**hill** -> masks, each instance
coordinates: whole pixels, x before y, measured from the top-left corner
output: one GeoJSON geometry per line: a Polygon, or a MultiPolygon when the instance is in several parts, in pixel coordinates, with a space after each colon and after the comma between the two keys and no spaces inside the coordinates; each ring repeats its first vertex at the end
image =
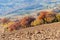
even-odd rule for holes
{"type": "Polygon", "coordinates": [[[60,22],[56,22],[58,23],[45,24],[34,27],[32,27],[21,29],[17,30],[13,32],[10,32],[4,31],[3,34],[0,30],[0,40],[60,40],[60,22]]]}

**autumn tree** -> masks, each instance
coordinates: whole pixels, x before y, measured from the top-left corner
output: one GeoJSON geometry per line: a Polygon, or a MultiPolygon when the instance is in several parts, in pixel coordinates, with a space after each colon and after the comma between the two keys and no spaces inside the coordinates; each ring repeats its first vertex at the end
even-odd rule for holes
{"type": "Polygon", "coordinates": [[[56,18],[56,14],[52,12],[50,12],[46,14],[44,19],[46,23],[51,23],[57,21],[56,18]]]}
{"type": "Polygon", "coordinates": [[[44,24],[44,20],[43,20],[45,15],[46,15],[47,12],[45,11],[41,11],[38,15],[38,17],[36,18],[37,19],[32,22],[31,23],[32,26],[41,25],[39,24],[44,24]]]}
{"type": "Polygon", "coordinates": [[[20,23],[18,22],[12,22],[14,23],[9,23],[8,26],[8,30],[11,31],[15,30],[20,28],[20,23]]]}
{"type": "Polygon", "coordinates": [[[57,13],[56,16],[57,19],[60,23],[60,13],[57,13]]]}
{"type": "Polygon", "coordinates": [[[44,24],[44,23],[43,19],[37,19],[31,22],[31,26],[35,26],[39,25],[44,24]]]}
{"type": "Polygon", "coordinates": [[[33,17],[27,16],[21,19],[21,23],[20,23],[22,27],[26,27],[30,26],[31,22],[36,19],[33,17]]]}
{"type": "Polygon", "coordinates": [[[48,13],[47,11],[46,11],[42,11],[38,13],[38,15],[37,19],[43,19],[47,12],[48,13]]]}

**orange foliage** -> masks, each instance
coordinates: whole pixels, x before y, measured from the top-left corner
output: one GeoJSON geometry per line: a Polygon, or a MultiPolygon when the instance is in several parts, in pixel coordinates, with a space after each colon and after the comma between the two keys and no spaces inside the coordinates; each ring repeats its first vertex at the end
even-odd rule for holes
{"type": "Polygon", "coordinates": [[[25,17],[22,19],[21,20],[21,24],[20,22],[21,26],[25,27],[30,25],[31,23],[35,18],[31,17],[27,17],[29,16],[25,17]]]}
{"type": "Polygon", "coordinates": [[[11,31],[12,31],[20,27],[20,23],[18,22],[14,22],[14,23],[9,25],[8,29],[11,31]]]}
{"type": "Polygon", "coordinates": [[[38,16],[37,19],[42,19],[48,14],[54,14],[50,11],[41,11],[38,16]]]}
{"type": "Polygon", "coordinates": [[[50,12],[46,14],[44,19],[46,19],[44,20],[48,23],[51,23],[55,21],[56,20],[56,16],[55,18],[56,14],[52,12],[50,12]]]}
{"type": "Polygon", "coordinates": [[[11,32],[12,31],[20,27],[23,27],[34,26],[38,25],[43,24],[46,22],[48,22],[49,23],[54,21],[55,19],[55,14],[51,12],[47,11],[41,11],[36,19],[33,17],[27,16],[23,18],[20,20],[13,22],[12,22],[8,19],[7,18],[3,18],[1,19],[1,23],[6,23],[8,24],[4,26],[8,26],[8,28],[11,32]],[[44,20],[43,21],[43,19],[44,19],[44,20]]]}
{"type": "Polygon", "coordinates": [[[44,16],[49,12],[47,11],[42,11],[39,13],[39,17],[38,15],[37,19],[41,19],[45,17],[44,16]]]}

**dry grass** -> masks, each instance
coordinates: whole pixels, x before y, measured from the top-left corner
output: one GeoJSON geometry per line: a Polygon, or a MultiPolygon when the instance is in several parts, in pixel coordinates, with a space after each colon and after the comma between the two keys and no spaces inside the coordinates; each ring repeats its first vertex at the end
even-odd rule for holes
{"type": "Polygon", "coordinates": [[[3,40],[60,40],[60,22],[56,22],[58,23],[45,24],[34,27],[25,28],[23,29],[17,30],[13,32],[8,32],[4,31],[3,34],[1,31],[0,35],[0,39],[3,40]],[[2,34],[1,35],[1,33],[2,33],[2,34]]]}

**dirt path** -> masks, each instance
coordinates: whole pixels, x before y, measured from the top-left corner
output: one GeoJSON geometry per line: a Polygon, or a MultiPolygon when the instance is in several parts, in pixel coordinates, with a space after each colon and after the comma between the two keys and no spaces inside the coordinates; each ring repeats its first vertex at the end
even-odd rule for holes
{"type": "Polygon", "coordinates": [[[60,40],[60,22],[57,23],[45,24],[34,27],[31,27],[22,29],[12,32],[2,32],[4,33],[0,32],[0,40],[60,40]]]}

